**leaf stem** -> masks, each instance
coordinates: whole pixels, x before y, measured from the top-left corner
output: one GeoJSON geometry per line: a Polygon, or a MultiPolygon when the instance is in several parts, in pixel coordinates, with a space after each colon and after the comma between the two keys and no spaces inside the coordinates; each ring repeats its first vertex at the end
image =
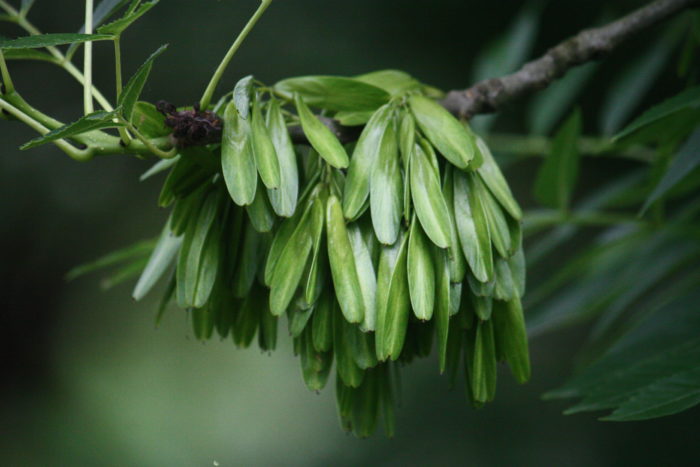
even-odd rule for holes
{"type": "MultiPolygon", "coordinates": [[[[92,91],[92,55],[93,45],[91,41],[89,41],[84,44],[84,91],[83,95],[84,99],[84,111],[85,115],[92,113],[94,109],[92,91]]],[[[85,34],[93,34],[93,4],[94,0],[86,0],[85,5],[85,34]]]]}
{"type": "MultiPolygon", "coordinates": [[[[61,67],[77,80],[83,86],[85,81],[83,74],[80,71],[58,48],[52,46],[46,48],[51,55],[57,59],[57,65],[61,67]]],[[[15,9],[4,0],[0,0],[0,8],[4,9],[10,16],[14,18],[15,23],[31,35],[38,35],[42,33],[30,22],[25,18],[20,16],[18,11],[15,9]]],[[[114,109],[111,104],[93,84],[92,89],[92,93],[95,99],[105,110],[110,111],[114,109]]]]}
{"type": "MultiPolygon", "coordinates": [[[[120,35],[116,35],[113,41],[114,45],[115,65],[115,75],[116,97],[118,103],[122,90],[122,65],[121,54],[120,35]]],[[[125,128],[121,127],[117,130],[123,142],[127,146],[131,143],[131,138],[128,132],[125,128]]]]}
{"type": "Polygon", "coordinates": [[[633,215],[598,212],[564,212],[557,210],[542,209],[526,212],[524,216],[524,222],[523,227],[525,232],[529,235],[548,227],[558,225],[572,225],[588,227],[599,227],[619,225],[623,224],[642,225],[649,224],[645,221],[633,215]]]}
{"type": "Polygon", "coordinates": [[[120,36],[116,35],[113,41],[114,45],[115,61],[115,75],[116,97],[118,101],[122,91],[122,66],[121,55],[120,36]]]}
{"type": "Polygon", "coordinates": [[[163,150],[158,147],[150,140],[140,133],[136,127],[130,122],[123,118],[120,118],[121,122],[124,123],[131,133],[139,140],[140,140],[151,153],[156,156],[163,159],[169,159],[175,157],[177,154],[177,148],[173,147],[167,151],[163,150]]]}
{"type": "MultiPolygon", "coordinates": [[[[4,99],[0,98],[0,109],[5,110],[20,121],[38,132],[39,134],[44,135],[50,131],[50,130],[40,123],[4,99]]],[[[78,161],[85,161],[90,159],[93,155],[90,150],[81,150],[76,148],[64,140],[59,140],[52,142],[58,147],[66,153],[70,157],[78,161]]]]}
{"type": "Polygon", "coordinates": [[[205,111],[210,103],[217,86],[230,62],[241,45],[265,11],[270,5],[273,0],[261,0],[261,4],[240,33],[226,54],[213,75],[200,101],[200,108],[205,111]]]}
{"type": "Polygon", "coordinates": [[[0,71],[3,83],[5,88],[3,93],[10,93],[14,92],[14,85],[6,63],[2,50],[0,48],[0,71]]]}
{"type": "MultiPolygon", "coordinates": [[[[543,136],[510,134],[506,133],[492,133],[484,136],[487,143],[494,152],[515,155],[519,158],[535,156],[545,156],[551,152],[551,139],[543,136]]],[[[614,143],[607,137],[582,136],[577,142],[578,151],[583,155],[599,157],[606,156],[615,156],[649,163],[655,156],[656,152],[643,146],[635,145],[624,147],[614,143]]]]}

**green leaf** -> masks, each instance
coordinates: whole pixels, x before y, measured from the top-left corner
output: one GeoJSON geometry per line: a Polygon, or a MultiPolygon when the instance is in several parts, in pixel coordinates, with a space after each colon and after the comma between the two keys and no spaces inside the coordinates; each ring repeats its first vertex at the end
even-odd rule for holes
{"type": "Polygon", "coordinates": [[[112,35],[98,34],[85,34],[62,33],[58,34],[49,34],[26,36],[15,39],[0,39],[0,49],[30,49],[48,47],[73,43],[79,43],[91,41],[110,40],[114,37],[112,35]]]}
{"type": "Polygon", "coordinates": [[[133,110],[142,92],[151,70],[155,59],[167,49],[168,45],[163,45],[150,56],[139,68],[127,83],[119,97],[117,105],[121,107],[124,118],[131,122],[133,110]]]}
{"type": "Polygon", "coordinates": [[[527,335],[522,307],[518,298],[507,302],[496,302],[493,313],[494,331],[496,338],[496,344],[498,349],[510,366],[512,374],[517,381],[522,384],[529,380],[531,373],[527,335]]]}
{"type": "Polygon", "coordinates": [[[145,240],[116,251],[110,253],[94,261],[72,268],[66,275],[66,280],[71,281],[81,276],[131,260],[144,258],[152,252],[156,242],[153,240],[145,240]]]}
{"type": "Polygon", "coordinates": [[[189,148],[181,148],[179,152],[180,156],[164,182],[159,199],[159,205],[166,208],[176,200],[186,197],[212,179],[216,165],[214,154],[205,148],[201,147],[193,147],[189,148]]]}
{"type": "Polygon", "coordinates": [[[529,108],[527,121],[531,132],[538,135],[548,135],[554,127],[569,110],[576,99],[598,69],[598,63],[590,63],[571,69],[560,79],[555,81],[546,89],[535,95],[529,108]]]}
{"type": "Polygon", "coordinates": [[[165,290],[159,302],[156,312],[155,322],[156,326],[159,326],[166,311],[168,307],[174,296],[176,288],[176,282],[175,273],[173,272],[168,282],[165,290]]]}
{"type": "Polygon", "coordinates": [[[245,207],[252,225],[259,232],[270,232],[273,228],[276,217],[267,197],[267,193],[262,185],[262,182],[259,182],[253,202],[249,205],[245,207]]]}
{"type": "Polygon", "coordinates": [[[299,177],[296,156],[281,110],[279,100],[274,99],[269,103],[266,123],[268,127],[270,136],[276,152],[280,171],[280,188],[275,190],[268,190],[268,196],[271,204],[277,215],[284,217],[289,217],[293,215],[296,208],[298,193],[299,177]]]}
{"type": "Polygon", "coordinates": [[[473,175],[463,173],[459,171],[454,171],[454,209],[457,229],[463,253],[475,278],[482,282],[488,282],[493,276],[493,258],[491,246],[491,237],[483,204],[476,191],[473,175]]]}
{"type": "MultiPolygon", "coordinates": [[[[275,264],[270,280],[270,309],[274,316],[280,316],[288,307],[302,278],[313,244],[313,238],[311,234],[311,211],[310,206],[304,213],[282,250],[275,264]]],[[[294,225],[291,218],[289,224],[294,225]]]]}
{"type": "Polygon", "coordinates": [[[491,401],[495,395],[497,372],[497,363],[495,353],[496,352],[492,321],[479,321],[476,328],[476,333],[474,345],[473,359],[471,371],[471,390],[475,401],[480,402],[484,402],[491,401]]]}
{"type": "Polygon", "coordinates": [[[213,288],[219,261],[219,237],[218,226],[216,222],[219,198],[218,194],[212,191],[207,196],[197,217],[197,222],[191,223],[186,232],[179,255],[177,269],[177,289],[178,305],[184,308],[189,307],[201,308],[206,302],[213,288]]]}
{"type": "Polygon", "coordinates": [[[176,165],[180,158],[179,154],[173,158],[160,160],[140,176],[139,180],[144,181],[158,174],[171,168],[176,165]]]}
{"type": "Polygon", "coordinates": [[[257,171],[250,141],[250,127],[249,122],[240,116],[234,102],[230,102],[224,111],[221,154],[222,172],[229,193],[234,202],[241,206],[251,204],[255,197],[257,182],[257,171]]]}
{"type": "Polygon", "coordinates": [[[561,388],[544,395],[548,398],[575,397],[584,399],[566,413],[597,410],[614,409],[613,413],[604,419],[620,421],[641,420],[674,414],[700,403],[699,391],[700,383],[700,339],[697,333],[700,322],[695,306],[700,298],[697,287],[691,293],[676,297],[648,316],[631,329],[597,360],[561,388]]]}
{"type": "MultiPolygon", "coordinates": [[[[278,260],[304,217],[312,207],[312,201],[304,205],[300,204],[304,209],[297,209],[294,215],[290,218],[284,220],[276,231],[268,253],[264,275],[264,281],[265,285],[270,286],[272,276],[278,260]]],[[[315,189],[313,195],[317,194],[315,189]]]]}
{"type": "Polygon", "coordinates": [[[363,321],[365,310],[364,299],[351,244],[339,200],[332,195],[328,198],[326,210],[326,223],[328,254],[336,295],[345,319],[351,323],[359,323],[363,321]]]}
{"type": "MultiPolygon", "coordinates": [[[[381,337],[377,337],[377,344],[378,360],[384,360],[388,359],[396,360],[400,355],[404,345],[410,312],[410,296],[407,270],[408,242],[409,235],[404,235],[402,239],[397,243],[398,249],[393,267],[390,268],[390,280],[386,295],[381,302],[378,301],[377,336],[381,333],[381,337]]],[[[378,288],[384,285],[386,279],[382,279],[378,284],[378,288]]],[[[387,271],[381,271],[381,265],[379,270],[386,275],[387,271]]],[[[384,269],[389,269],[390,264],[384,269]]]]}
{"type": "Polygon", "coordinates": [[[333,346],[333,306],[334,294],[326,287],[322,292],[318,302],[315,307],[312,317],[312,333],[314,349],[319,352],[323,352],[331,350],[333,346]]]}
{"type": "Polygon", "coordinates": [[[535,196],[540,203],[549,207],[567,209],[570,203],[571,195],[575,185],[578,174],[579,155],[577,142],[582,130],[581,113],[577,110],[566,120],[555,136],[550,153],[538,172],[534,190],[535,196]]]}
{"type": "MultiPolygon", "coordinates": [[[[348,233],[356,266],[358,280],[362,294],[364,307],[364,314],[360,329],[365,332],[374,331],[376,327],[376,295],[377,281],[373,262],[370,251],[363,237],[363,232],[361,227],[357,224],[351,224],[348,228],[348,233]]],[[[363,226],[365,230],[369,230],[369,227],[363,226]]]]}
{"type": "Polygon", "coordinates": [[[474,186],[476,194],[480,199],[488,224],[491,240],[494,247],[501,257],[506,258],[510,257],[514,252],[514,247],[510,232],[510,228],[505,215],[500,206],[492,196],[479,178],[474,178],[474,186]]]}
{"type": "MultiPolygon", "coordinates": [[[[102,24],[106,20],[107,20],[111,17],[128,3],[131,1],[129,0],[102,0],[97,6],[94,11],[93,16],[93,24],[96,26],[102,24]]],[[[80,31],[83,32],[84,28],[80,31]]]]}
{"type": "Polygon", "coordinates": [[[489,296],[470,295],[470,297],[473,310],[474,314],[481,320],[487,320],[491,319],[493,307],[494,300],[489,296]]]}
{"type": "Polygon", "coordinates": [[[392,106],[388,104],[383,106],[375,112],[363,130],[354,149],[347,174],[343,197],[343,208],[345,217],[350,220],[356,219],[362,211],[370,191],[370,181],[372,174],[372,168],[379,157],[379,153],[382,143],[384,134],[391,121],[392,106]]]}
{"type": "Polygon", "coordinates": [[[149,292],[170,266],[173,262],[180,248],[182,242],[182,238],[174,235],[170,229],[170,222],[168,222],[164,228],[158,241],[132,293],[132,297],[137,301],[141,300],[149,292]]]}
{"type": "Polygon", "coordinates": [[[682,371],[661,380],[637,392],[634,397],[616,409],[612,414],[601,419],[607,421],[632,421],[645,420],[670,415],[690,408],[700,403],[700,368],[694,368],[686,371],[682,371]]]}
{"type": "Polygon", "coordinates": [[[100,288],[103,290],[108,290],[118,285],[139,275],[140,272],[144,267],[146,263],[146,258],[141,258],[122,266],[115,272],[104,278],[100,282],[100,288]]]}
{"type": "Polygon", "coordinates": [[[641,210],[642,214],[656,201],[662,197],[695,169],[700,165],[700,129],[696,129],[679,151],[672,161],[666,172],[653,191],[646,200],[641,210]]]}
{"type": "Polygon", "coordinates": [[[254,79],[253,75],[248,75],[238,81],[234,87],[233,96],[233,102],[240,115],[243,119],[247,119],[250,112],[250,105],[254,79]]]}
{"type": "Polygon", "coordinates": [[[277,92],[291,100],[295,94],[299,95],[308,105],[334,111],[370,111],[378,108],[389,101],[389,94],[382,89],[353,78],[333,76],[305,76],[303,77],[291,78],[278,82],[274,87],[277,92]]]}
{"type": "Polygon", "coordinates": [[[651,47],[645,48],[639,56],[625,67],[624,71],[618,75],[609,86],[600,111],[600,127],[604,134],[610,135],[619,130],[623,123],[627,121],[642,99],[647,96],[652,86],[663,70],[675,47],[680,35],[671,30],[671,35],[667,34],[655,41],[651,47]]]}
{"type": "Polygon", "coordinates": [[[411,168],[410,173],[412,198],[416,213],[424,230],[433,243],[442,248],[450,247],[450,216],[434,169],[420,145],[415,145],[411,160],[411,168]]]}
{"type": "Polygon", "coordinates": [[[447,256],[447,252],[433,248],[432,250],[435,267],[436,277],[435,319],[435,324],[440,373],[444,373],[447,363],[447,349],[449,333],[449,326],[451,302],[450,268],[447,256]]]}
{"type": "Polygon", "coordinates": [[[275,189],[279,187],[280,181],[280,170],[276,152],[263,117],[258,99],[255,99],[253,103],[253,109],[251,126],[252,146],[258,172],[263,182],[268,189],[275,189]]]}
{"type": "Polygon", "coordinates": [[[58,59],[49,54],[48,53],[32,49],[8,49],[10,50],[3,51],[3,55],[6,60],[29,60],[44,61],[56,64],[60,63],[58,59]]]}
{"type": "Polygon", "coordinates": [[[259,323],[258,314],[268,312],[266,304],[267,295],[262,287],[254,283],[250,294],[248,294],[237,312],[235,322],[233,326],[233,339],[236,345],[243,348],[249,347],[256,333],[259,323]]]}
{"type": "Polygon", "coordinates": [[[135,104],[131,118],[131,122],[136,126],[140,133],[149,138],[155,138],[167,136],[173,131],[165,125],[165,116],[157,110],[153,104],[140,101],[135,104]]]}
{"type": "Polygon", "coordinates": [[[337,138],[310,110],[300,95],[296,94],[294,98],[298,114],[300,118],[302,127],[304,132],[312,146],[319,154],[324,159],[333,167],[342,169],[348,167],[349,160],[344,148],[337,138]]]}
{"type": "Polygon", "coordinates": [[[349,348],[354,361],[360,369],[365,370],[376,366],[378,362],[374,350],[374,344],[373,333],[366,332],[362,332],[359,326],[351,324],[344,320],[343,322],[345,345],[349,348]]]}
{"type": "Polygon", "coordinates": [[[399,140],[400,152],[402,157],[403,167],[403,186],[404,190],[403,197],[403,215],[406,225],[409,225],[412,217],[412,200],[410,176],[410,165],[415,144],[416,135],[415,128],[415,121],[410,112],[403,113],[399,129],[399,140]]]}
{"type": "Polygon", "coordinates": [[[378,153],[370,175],[370,206],[372,222],[378,241],[384,244],[393,244],[398,236],[403,206],[403,180],[401,174],[397,137],[393,122],[389,122],[385,130],[378,149],[378,153]]]}
{"type": "MultiPolygon", "coordinates": [[[[127,4],[130,0],[102,0],[93,11],[93,27],[97,27],[109,19],[127,4]]],[[[80,45],[78,42],[70,45],[66,53],[67,60],[71,60],[80,45]]],[[[84,24],[78,32],[81,33],[85,32],[84,24]]]]}
{"type": "Polygon", "coordinates": [[[420,82],[408,74],[402,71],[389,69],[371,72],[361,75],[355,77],[355,79],[379,88],[384,90],[393,96],[398,96],[410,91],[418,90],[421,86],[420,82]]]}
{"type": "MultiPolygon", "coordinates": [[[[375,339],[376,347],[376,354],[378,359],[383,360],[389,357],[385,353],[385,345],[384,338],[386,331],[386,318],[389,308],[387,303],[392,275],[399,255],[400,250],[404,242],[401,237],[395,244],[391,246],[380,246],[379,260],[377,270],[376,309],[375,339]]],[[[405,236],[405,232],[402,231],[401,236],[405,236]]]]}
{"type": "Polygon", "coordinates": [[[122,125],[113,121],[118,115],[118,110],[109,112],[105,111],[98,111],[84,116],[74,122],[51,131],[40,137],[34,139],[26,143],[19,148],[22,150],[26,150],[61,139],[74,137],[91,131],[122,126],[122,125]]]}
{"type": "Polygon", "coordinates": [[[141,17],[158,4],[160,0],[154,0],[140,5],[135,9],[131,9],[121,18],[112,22],[97,28],[97,32],[103,34],[108,34],[119,35],[141,17]]]}
{"type": "Polygon", "coordinates": [[[522,246],[520,246],[513,256],[508,259],[508,263],[517,297],[521,298],[524,296],[526,288],[526,262],[524,252],[522,246]]]}
{"type": "Polygon", "coordinates": [[[243,229],[243,236],[236,260],[235,271],[232,282],[232,288],[233,296],[237,298],[244,298],[249,295],[255,281],[256,275],[260,266],[263,247],[262,236],[254,227],[252,223],[246,223],[243,229]]]}
{"type": "Polygon", "coordinates": [[[514,198],[507,182],[486,144],[481,138],[477,137],[476,144],[483,158],[483,162],[477,171],[480,177],[493,196],[498,200],[501,205],[514,219],[519,220],[522,218],[522,212],[517,202],[514,198]]]}
{"type": "Polygon", "coordinates": [[[297,338],[301,336],[310,320],[313,310],[313,306],[306,309],[299,309],[296,302],[287,310],[289,333],[293,338],[297,338]]]}
{"type": "Polygon", "coordinates": [[[333,354],[329,352],[319,352],[313,347],[312,334],[307,330],[300,336],[301,342],[301,348],[300,357],[302,369],[302,373],[306,386],[312,391],[319,391],[325,387],[329,375],[333,360],[333,354]]]}
{"type": "Polygon", "coordinates": [[[647,126],[666,118],[682,110],[700,107],[700,86],[696,86],[686,90],[675,96],[649,109],[614,136],[614,140],[619,140],[628,136],[647,126]]]}
{"type": "Polygon", "coordinates": [[[325,281],[325,256],[321,253],[323,241],[323,237],[325,222],[325,202],[327,195],[326,190],[322,190],[321,195],[314,199],[311,208],[311,225],[309,232],[313,241],[313,245],[311,261],[308,267],[307,280],[300,285],[304,290],[304,301],[310,306],[316,302],[323,288],[325,281]]]}
{"type": "MultiPolygon", "coordinates": [[[[457,230],[454,193],[454,167],[448,166],[445,171],[445,176],[442,189],[443,193],[450,217],[450,248],[448,252],[449,275],[452,283],[461,283],[464,279],[467,270],[467,266],[465,258],[461,251],[459,236],[457,230]]],[[[469,202],[465,197],[464,201],[469,202]]]]}
{"type": "Polygon", "coordinates": [[[333,118],[343,125],[346,126],[358,126],[365,125],[370,119],[375,112],[375,109],[370,111],[342,111],[335,114],[333,118]]]}
{"type": "Polygon", "coordinates": [[[425,321],[430,320],[433,314],[435,298],[435,267],[433,263],[431,251],[432,247],[425,235],[417,220],[414,215],[410,232],[407,259],[407,273],[410,299],[415,316],[420,320],[425,321]]]}
{"type": "Polygon", "coordinates": [[[339,311],[335,305],[333,312],[334,347],[336,362],[336,370],[342,381],[345,385],[356,388],[361,384],[366,373],[359,367],[355,361],[350,344],[347,340],[349,334],[346,329],[350,325],[339,311]]]}
{"type": "Polygon", "coordinates": [[[514,299],[519,296],[517,288],[513,280],[513,277],[507,260],[501,257],[498,257],[495,262],[495,284],[493,297],[498,300],[509,301],[514,299]]]}
{"type": "Polygon", "coordinates": [[[440,105],[431,99],[414,93],[409,98],[410,108],[421,130],[436,149],[454,165],[461,169],[467,169],[475,155],[476,149],[475,141],[472,136],[456,118],[440,105]]]}

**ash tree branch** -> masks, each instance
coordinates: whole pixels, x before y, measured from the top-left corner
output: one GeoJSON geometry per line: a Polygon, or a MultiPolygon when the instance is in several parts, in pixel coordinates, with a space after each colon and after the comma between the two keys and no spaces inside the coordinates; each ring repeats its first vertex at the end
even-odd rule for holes
{"type": "MultiPolygon", "coordinates": [[[[552,48],[544,55],[524,65],[515,73],[501,77],[484,80],[465,90],[451,90],[440,103],[456,117],[469,119],[478,114],[491,113],[495,112],[511,101],[523,96],[543,89],[575,67],[594,60],[598,60],[610,54],[623,42],[635,35],[687,9],[700,6],[700,0],[657,0],[619,19],[604,26],[584,30],[552,48]]],[[[344,143],[356,140],[359,128],[342,126],[338,121],[325,117],[319,117],[326,126],[344,143]]],[[[290,127],[291,139],[296,143],[308,143],[301,127],[290,127]]]]}
{"type": "Polygon", "coordinates": [[[602,27],[583,30],[575,36],[553,47],[544,55],[537,59],[527,63],[515,73],[498,78],[493,78],[482,81],[465,90],[452,90],[441,103],[444,107],[457,116],[468,119],[478,114],[495,112],[507,103],[517,98],[544,88],[576,66],[605,57],[626,40],[638,33],[659,23],[688,8],[700,6],[700,0],[657,0],[617,20],[602,27]]]}

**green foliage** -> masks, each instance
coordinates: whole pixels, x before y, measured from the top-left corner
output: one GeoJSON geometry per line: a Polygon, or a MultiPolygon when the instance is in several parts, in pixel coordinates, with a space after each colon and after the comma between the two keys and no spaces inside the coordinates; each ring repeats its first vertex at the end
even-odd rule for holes
{"type": "Polygon", "coordinates": [[[577,143],[582,131],[581,115],[579,111],[575,111],[567,120],[555,136],[552,146],[552,150],[539,172],[535,185],[535,195],[540,203],[553,208],[564,210],[568,209],[569,203],[578,174],[579,158],[577,143]]]}
{"type": "Polygon", "coordinates": [[[167,44],[156,50],[139,68],[127,83],[119,97],[118,104],[121,108],[121,114],[127,121],[131,121],[133,110],[139,98],[147,80],[153,65],[154,60],[167,49],[167,44]]]}
{"type": "Polygon", "coordinates": [[[574,397],[583,399],[566,412],[615,410],[603,420],[618,421],[643,420],[673,414],[700,403],[700,339],[697,333],[699,325],[696,305],[699,298],[696,281],[689,294],[669,298],[664,304],[660,304],[613,345],[595,362],[558,390],[550,392],[547,397],[574,397]]]}
{"type": "MultiPolygon", "coordinates": [[[[575,376],[561,388],[548,393],[548,397],[580,398],[579,402],[566,413],[612,409],[612,414],[602,419],[616,421],[641,420],[673,414],[699,403],[698,391],[697,344],[698,324],[693,311],[700,280],[700,246],[697,241],[698,204],[697,191],[700,181],[697,165],[699,120],[690,120],[679,126],[676,116],[686,117],[688,108],[696,105],[697,88],[690,88],[645,112],[620,133],[619,139],[660,141],[659,150],[645,178],[642,171],[612,183],[560,218],[571,219],[581,225],[610,225],[584,247],[575,252],[563,268],[552,274],[529,294],[524,304],[534,311],[528,321],[531,336],[596,318],[586,348],[584,364],[575,376]],[[642,205],[640,217],[609,216],[598,214],[599,210],[614,208],[634,211],[642,205]],[[657,134],[663,128],[674,129],[657,134]],[[668,148],[681,148],[670,152],[668,148]]],[[[569,240],[580,227],[574,224],[558,228],[535,247],[537,261],[569,240]]],[[[553,177],[548,183],[541,177],[538,181],[554,188],[561,180],[553,177]]]]}
{"type": "Polygon", "coordinates": [[[58,33],[56,34],[46,34],[21,37],[16,39],[0,39],[0,49],[6,50],[19,49],[32,49],[62,45],[66,44],[81,43],[90,41],[111,40],[113,35],[103,34],[80,34],[58,33]]]}
{"type": "MultiPolygon", "coordinates": [[[[273,345],[277,319],[286,314],[301,364],[303,379],[311,390],[323,389],[335,360],[342,425],[361,437],[373,433],[380,413],[391,417],[396,390],[386,380],[394,365],[429,355],[436,334],[441,372],[448,367],[451,334],[464,334],[459,340],[467,355],[465,374],[472,389],[470,399],[476,405],[494,399],[497,360],[513,361],[513,372],[521,383],[529,377],[529,361],[520,305],[524,268],[519,231],[521,211],[486,144],[469,129],[423,95],[416,80],[398,72],[381,72],[363,77],[399,93],[388,102],[379,100],[349,159],[346,148],[311,111],[301,93],[287,99],[247,76],[222,103],[224,123],[222,144],[179,151],[178,157],[155,165],[144,177],[169,170],[161,195],[161,205],[173,207],[169,220],[145,267],[132,295],[139,300],[174,267],[175,285],[168,287],[163,303],[173,299],[191,314],[194,335],[199,339],[232,334],[236,345],[249,346],[257,332],[263,350],[273,345]],[[299,122],[311,144],[293,147],[287,125],[299,122]],[[465,211],[473,214],[467,226],[460,214],[465,211]],[[296,108],[296,116],[285,109],[296,108]],[[454,328],[452,321],[465,323],[454,328]]],[[[354,78],[303,77],[302,82],[323,83],[332,99],[331,113],[355,91],[354,78]]],[[[147,73],[137,72],[138,86],[126,85],[125,94],[141,87],[147,73]]],[[[394,422],[385,420],[390,433],[394,422]]],[[[149,107],[142,103],[143,118],[149,107]]]]}
{"type": "Polygon", "coordinates": [[[646,200],[642,208],[643,213],[648,207],[665,195],[680,182],[696,169],[700,163],[700,129],[697,129],[688,139],[678,152],[671,163],[656,187],[646,200]]]}
{"type": "Polygon", "coordinates": [[[119,35],[122,33],[136,21],[144,15],[151,9],[158,4],[160,0],[153,0],[146,3],[140,4],[141,2],[137,1],[133,2],[124,16],[110,23],[104,25],[97,28],[97,32],[101,34],[106,34],[119,35]]]}
{"type": "Polygon", "coordinates": [[[386,103],[389,99],[389,94],[382,89],[357,79],[331,76],[308,76],[304,77],[286,79],[275,84],[275,90],[287,99],[291,99],[297,93],[307,105],[333,111],[371,111],[386,103]]]}
{"type": "MultiPolygon", "coordinates": [[[[139,68],[120,93],[115,110],[96,111],[64,126],[8,93],[25,117],[51,129],[23,146],[22,150],[65,139],[79,143],[110,142],[116,151],[171,157],[155,164],[141,179],[168,171],[158,202],[171,213],[158,240],[139,243],[69,272],[70,279],[104,267],[118,268],[102,282],[106,288],[140,275],[132,296],[139,301],[168,277],[155,320],[159,321],[172,301],[188,313],[196,339],[230,336],[237,346],[249,347],[255,338],[264,352],[276,348],[279,318],[286,316],[305,384],[314,392],[325,388],[335,362],[336,396],[340,425],[359,436],[371,436],[381,416],[387,434],[393,434],[398,367],[429,355],[435,345],[439,368],[453,383],[460,369],[465,376],[468,401],[478,407],[495,398],[498,362],[507,362],[515,379],[524,384],[531,376],[527,337],[594,319],[579,373],[549,396],[581,399],[568,412],[613,410],[604,420],[639,420],[673,414],[700,403],[699,322],[693,310],[700,284],[697,189],[700,185],[700,91],[689,72],[698,36],[691,26],[679,67],[690,87],[641,114],[604,146],[607,156],[643,148],[648,164],[579,201],[574,195],[581,163],[587,149],[582,111],[574,110],[550,140],[544,137],[546,157],[534,182],[535,200],[548,209],[522,212],[486,141],[435,101],[444,94],[399,70],[382,70],[353,77],[307,76],[286,79],[268,87],[247,75],[210,110],[208,95],[199,109],[161,113],[153,104],[138,101],[162,46],[139,68]],[[172,120],[184,115],[199,125],[204,119],[222,138],[202,145],[177,145],[172,120]],[[548,271],[524,297],[528,312],[527,329],[523,307],[526,270],[524,236],[530,265],[544,264],[548,271]],[[328,120],[363,127],[351,142],[330,130],[328,120]],[[557,270],[544,261],[566,246],[569,256],[557,270]],[[293,144],[290,127],[299,126],[308,142],[293,144]],[[584,226],[600,230],[574,243],[584,226]],[[123,147],[117,138],[100,130],[119,127],[123,147]],[[129,131],[141,141],[130,142],[129,131]]],[[[50,34],[0,40],[6,59],[47,61],[65,67],[81,42],[115,40],[159,1],[102,0],[93,14],[98,34],[50,34]],[[70,43],[65,62],[54,47],[70,43]],[[123,16],[99,27],[121,11],[123,16]]],[[[683,37],[674,29],[612,82],[603,104],[600,125],[605,133],[616,132],[638,106],[683,37]]],[[[512,72],[531,53],[539,23],[539,3],[526,5],[506,33],[484,49],[474,74],[480,79],[512,72]]],[[[535,98],[526,125],[536,134],[550,134],[597,69],[587,64],[535,98]]],[[[19,15],[26,15],[34,2],[24,0],[19,15]]],[[[477,125],[484,130],[495,122],[489,117],[477,125]]],[[[218,70],[208,88],[214,89],[223,70],[218,70]]],[[[191,122],[187,133],[203,131],[191,122]]]]}
{"type": "Polygon", "coordinates": [[[118,111],[98,111],[82,117],[76,121],[51,131],[40,137],[36,138],[21,146],[21,149],[26,150],[51,142],[61,139],[75,137],[96,130],[121,126],[121,124],[114,121],[118,116],[118,111]]]}

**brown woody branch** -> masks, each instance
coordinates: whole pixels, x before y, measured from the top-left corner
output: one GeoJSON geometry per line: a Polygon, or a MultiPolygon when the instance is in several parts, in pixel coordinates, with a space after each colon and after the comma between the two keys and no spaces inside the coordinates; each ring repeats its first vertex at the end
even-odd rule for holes
{"type": "Polygon", "coordinates": [[[519,71],[503,77],[484,80],[465,90],[450,91],[441,104],[454,114],[462,118],[470,118],[478,114],[495,112],[505,104],[519,97],[544,88],[576,66],[605,57],[623,42],[639,32],[657,24],[688,8],[700,5],[700,0],[657,0],[617,20],[602,27],[584,30],[575,36],[557,45],[541,57],[525,64],[519,71]]]}
{"type": "MultiPolygon", "coordinates": [[[[659,23],[688,8],[700,6],[700,0],[657,0],[613,22],[601,27],[584,30],[554,47],[542,56],[524,65],[515,73],[498,78],[493,78],[482,81],[465,90],[451,90],[440,103],[457,117],[469,119],[478,114],[493,113],[511,101],[544,88],[576,66],[607,56],[623,42],[638,33],[659,23]]],[[[333,119],[319,117],[343,143],[357,139],[358,127],[345,127],[333,119]]],[[[300,126],[289,128],[294,143],[303,143],[308,142],[300,126]]]]}

